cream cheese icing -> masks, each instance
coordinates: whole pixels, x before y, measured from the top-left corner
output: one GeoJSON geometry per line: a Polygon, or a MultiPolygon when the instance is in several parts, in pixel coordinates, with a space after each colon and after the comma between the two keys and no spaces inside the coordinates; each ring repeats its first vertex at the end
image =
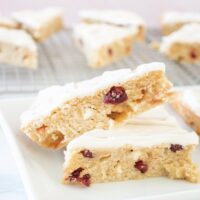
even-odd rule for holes
{"type": "Polygon", "coordinates": [[[91,53],[95,50],[96,50],[106,44],[110,44],[115,41],[131,35],[134,37],[137,33],[138,32],[137,27],[129,28],[120,27],[110,26],[106,24],[87,24],[81,23],[83,24],[79,24],[74,27],[74,34],[75,38],[80,39],[81,39],[83,43],[83,47],[82,47],[85,51],[86,52],[91,52],[91,53]]]}
{"type": "Polygon", "coordinates": [[[58,8],[46,8],[48,9],[40,10],[41,11],[25,10],[19,11],[12,14],[13,19],[14,19],[20,23],[25,27],[33,29],[38,29],[46,23],[47,23],[53,18],[57,17],[62,15],[62,9],[58,8]]]}
{"type": "Polygon", "coordinates": [[[33,120],[40,121],[44,117],[49,114],[55,109],[62,106],[66,101],[76,97],[80,97],[88,95],[92,95],[98,90],[121,83],[125,82],[128,80],[135,79],[142,76],[147,73],[154,71],[165,71],[165,66],[163,63],[155,62],[153,63],[145,64],[138,66],[135,70],[129,69],[122,69],[111,71],[104,72],[101,76],[96,77],[92,79],[76,83],[69,83],[63,86],[53,86],[43,90],[39,92],[39,94],[30,108],[22,114],[21,119],[22,127],[24,126],[33,120]]]}
{"type": "Polygon", "coordinates": [[[192,23],[184,26],[177,31],[170,34],[170,35],[163,37],[161,44],[160,49],[161,52],[165,52],[168,51],[173,43],[181,42],[182,43],[200,43],[200,24],[192,23]]]}
{"type": "Polygon", "coordinates": [[[11,43],[9,44],[15,45],[19,47],[24,47],[30,49],[28,50],[36,51],[37,49],[37,47],[31,36],[26,32],[22,30],[14,29],[8,29],[0,27],[0,42],[7,43],[11,43]]]}
{"type": "Polygon", "coordinates": [[[82,135],[76,138],[69,143],[67,147],[67,153],[72,151],[78,148],[104,148],[102,149],[109,148],[117,148],[121,147],[125,145],[131,145],[137,147],[150,147],[155,145],[168,144],[179,144],[185,146],[185,145],[198,144],[199,139],[195,132],[189,132],[179,127],[168,125],[158,125],[136,124],[132,125],[128,124],[122,127],[118,128],[114,128],[109,130],[96,129],[82,135]]]}
{"type": "Polygon", "coordinates": [[[84,10],[79,13],[80,17],[84,20],[85,19],[93,20],[99,22],[107,23],[116,25],[129,26],[138,26],[142,25],[143,26],[145,24],[142,18],[138,16],[138,15],[134,13],[129,11],[117,10],[84,10]]]}
{"type": "Polygon", "coordinates": [[[171,11],[173,12],[168,12],[163,15],[162,18],[162,23],[164,24],[181,23],[198,22],[199,24],[200,20],[200,13],[190,12],[179,12],[171,11]]]}

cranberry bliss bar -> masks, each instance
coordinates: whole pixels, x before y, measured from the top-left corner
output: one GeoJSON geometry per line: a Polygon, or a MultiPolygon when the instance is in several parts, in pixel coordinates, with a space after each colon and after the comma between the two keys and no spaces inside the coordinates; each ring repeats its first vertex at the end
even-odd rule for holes
{"type": "Polygon", "coordinates": [[[167,79],[165,75],[165,67],[163,63],[152,63],[148,64],[140,65],[136,70],[126,69],[105,72],[101,76],[85,81],[77,83],[70,83],[63,86],[54,86],[46,89],[40,92],[31,108],[24,113],[21,118],[21,125],[22,131],[34,141],[42,146],[52,148],[61,148],[67,144],[76,137],[86,132],[96,128],[100,128],[107,129],[122,122],[130,116],[138,114],[167,101],[171,95],[169,91],[171,84],[167,79]]]}
{"type": "Polygon", "coordinates": [[[14,29],[0,28],[0,61],[4,63],[15,65],[21,67],[31,68],[33,69],[37,68],[38,62],[38,58],[37,47],[34,41],[28,33],[22,30],[14,29]]]}
{"type": "Polygon", "coordinates": [[[70,142],[65,153],[64,176],[63,182],[66,184],[79,184],[87,186],[93,183],[116,181],[121,181],[151,177],[165,176],[174,179],[183,179],[192,182],[199,182],[199,171],[196,165],[193,163],[190,155],[192,151],[198,143],[198,137],[195,132],[188,132],[182,129],[177,125],[176,120],[168,115],[163,115],[163,110],[159,111],[160,110],[151,110],[147,115],[143,113],[139,120],[135,120],[126,124],[126,125],[110,130],[103,130],[99,129],[93,130],[77,138],[70,142]],[[141,119],[145,119],[143,124],[141,119]]]}
{"type": "Polygon", "coordinates": [[[174,60],[182,62],[192,63],[196,63],[200,61],[200,24],[189,24],[184,26],[177,31],[169,35],[164,37],[161,43],[160,50],[161,52],[171,59],[174,60]]]}
{"type": "Polygon", "coordinates": [[[48,9],[40,10],[41,11],[25,10],[19,11],[12,14],[13,19],[15,19],[21,26],[24,29],[31,34],[34,39],[41,42],[42,41],[46,39],[56,32],[60,30],[63,26],[62,14],[62,10],[58,8],[46,8],[48,9]]]}
{"type": "Polygon", "coordinates": [[[94,68],[103,67],[128,55],[132,52],[132,46],[134,39],[137,30],[133,28],[132,30],[122,27],[117,27],[104,24],[77,24],[74,29],[74,34],[75,40],[77,45],[80,49],[85,55],[87,59],[89,66],[94,68]]]}

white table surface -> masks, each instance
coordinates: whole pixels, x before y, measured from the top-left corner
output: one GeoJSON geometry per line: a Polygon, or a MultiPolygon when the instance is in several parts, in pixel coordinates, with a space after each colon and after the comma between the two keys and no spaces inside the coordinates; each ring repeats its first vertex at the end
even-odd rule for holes
{"type": "Polygon", "coordinates": [[[0,131],[0,200],[27,200],[26,194],[24,190],[24,186],[23,185],[20,177],[18,171],[15,161],[12,155],[8,146],[8,144],[1,130],[0,131]]]}

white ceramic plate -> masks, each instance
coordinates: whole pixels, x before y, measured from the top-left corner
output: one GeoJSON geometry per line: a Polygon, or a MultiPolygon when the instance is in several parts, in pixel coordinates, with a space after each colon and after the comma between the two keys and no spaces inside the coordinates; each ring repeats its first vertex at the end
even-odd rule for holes
{"type": "MultiPolygon", "coordinates": [[[[23,98],[19,98],[5,99],[0,101],[0,108],[1,112],[0,119],[0,123],[6,136],[17,163],[27,194],[30,200],[67,200],[65,199],[75,200],[80,199],[85,200],[110,199],[114,200],[129,199],[170,199],[176,199],[181,196],[181,200],[186,199],[199,199],[200,195],[200,184],[194,184],[183,181],[170,180],[166,178],[152,178],[141,180],[114,183],[94,184],[90,188],[85,188],[73,186],[66,186],[61,184],[60,182],[62,175],[62,166],[64,161],[63,150],[57,151],[46,150],[41,148],[32,142],[24,135],[19,130],[20,125],[19,118],[20,114],[29,107],[32,101],[30,97],[23,98]]],[[[194,154],[195,161],[200,165],[200,147],[194,154]]]]}

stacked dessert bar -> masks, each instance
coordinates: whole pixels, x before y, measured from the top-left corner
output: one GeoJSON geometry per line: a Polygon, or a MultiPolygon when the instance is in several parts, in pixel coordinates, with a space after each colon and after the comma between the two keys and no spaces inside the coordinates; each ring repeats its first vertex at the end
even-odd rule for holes
{"type": "Polygon", "coordinates": [[[168,102],[173,95],[170,91],[172,85],[165,76],[165,65],[162,63],[150,63],[138,66],[135,70],[129,69],[122,69],[108,72],[104,72],[101,76],[86,81],[75,83],[70,83],[63,86],[54,86],[46,89],[40,92],[30,109],[24,112],[21,118],[21,127],[23,132],[34,141],[44,147],[55,149],[59,149],[66,146],[63,183],[68,184],[75,184],[87,186],[93,183],[116,181],[121,181],[151,177],[165,176],[174,179],[183,179],[192,182],[199,182],[199,172],[197,166],[192,162],[191,153],[198,143],[198,137],[195,132],[189,132],[180,128],[176,121],[165,109],[162,104],[168,102]]]}

